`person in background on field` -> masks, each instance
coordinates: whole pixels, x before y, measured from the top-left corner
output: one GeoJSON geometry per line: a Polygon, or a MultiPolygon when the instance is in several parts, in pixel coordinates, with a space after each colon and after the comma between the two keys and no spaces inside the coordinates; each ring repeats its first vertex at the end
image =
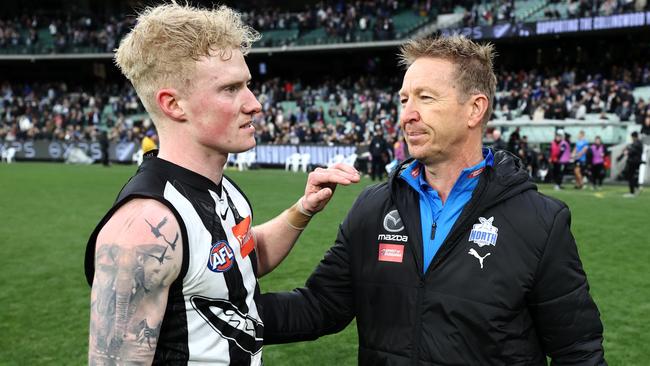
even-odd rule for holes
{"type": "Polygon", "coordinates": [[[524,166],[525,166],[531,177],[536,177],[537,169],[537,160],[535,152],[528,144],[528,137],[524,134],[519,141],[519,149],[516,155],[520,158],[524,166]]]}
{"type": "Polygon", "coordinates": [[[639,191],[639,168],[642,163],[643,145],[640,140],[638,132],[635,131],[631,133],[632,142],[627,146],[621,155],[616,159],[620,160],[624,157],[627,157],[625,168],[625,174],[629,187],[629,193],[625,194],[624,197],[634,197],[638,195],[639,191]]]}
{"type": "Polygon", "coordinates": [[[551,145],[550,152],[550,162],[552,165],[553,180],[555,184],[554,189],[558,190],[562,189],[563,175],[566,168],[566,164],[568,164],[570,160],[571,152],[569,143],[566,140],[563,132],[558,131],[551,145]]]}
{"type": "Polygon", "coordinates": [[[601,140],[600,136],[596,136],[594,142],[590,147],[591,163],[591,173],[592,187],[597,190],[601,189],[605,173],[604,166],[605,159],[606,153],[606,149],[601,140]]]}
{"type": "Polygon", "coordinates": [[[506,150],[507,146],[506,142],[501,139],[502,135],[501,131],[497,128],[495,128],[492,133],[493,138],[493,142],[491,146],[493,150],[497,151],[500,150],[506,150]]]}
{"type": "Polygon", "coordinates": [[[407,150],[408,150],[404,137],[402,133],[400,133],[400,134],[397,141],[395,142],[394,147],[394,158],[397,162],[398,164],[407,159],[408,154],[407,150]]]}
{"type": "Polygon", "coordinates": [[[587,163],[587,153],[589,148],[589,144],[585,137],[585,133],[582,129],[578,134],[578,138],[577,140],[572,154],[574,158],[575,189],[581,189],[584,187],[583,180],[584,179],[583,174],[585,171],[587,163]]]}
{"type": "Polygon", "coordinates": [[[402,161],[406,160],[406,144],[402,135],[401,134],[397,140],[393,145],[393,160],[385,166],[386,169],[389,174],[393,172],[393,171],[402,161]]]}
{"type": "Polygon", "coordinates": [[[371,157],[371,176],[372,180],[382,180],[386,173],[385,168],[389,161],[390,151],[390,147],[383,135],[383,131],[381,127],[377,127],[371,140],[369,146],[369,150],[371,157]]]}
{"type": "Polygon", "coordinates": [[[507,144],[507,151],[511,152],[513,155],[517,156],[519,155],[519,151],[521,147],[520,145],[521,141],[520,136],[520,130],[518,126],[509,136],[507,144]]]}
{"type": "Polygon", "coordinates": [[[155,130],[151,129],[150,129],[146,131],[145,135],[142,140],[141,144],[141,148],[143,152],[144,155],[150,151],[152,151],[158,149],[157,143],[158,141],[158,135],[157,135],[155,130]]]}
{"type": "Polygon", "coordinates": [[[107,167],[110,166],[109,155],[109,151],[110,141],[108,129],[104,128],[99,132],[99,140],[100,148],[102,156],[102,162],[103,166],[107,167]]]}
{"type": "Polygon", "coordinates": [[[644,120],[640,133],[642,135],[646,136],[650,136],[650,115],[648,115],[644,120]]]}

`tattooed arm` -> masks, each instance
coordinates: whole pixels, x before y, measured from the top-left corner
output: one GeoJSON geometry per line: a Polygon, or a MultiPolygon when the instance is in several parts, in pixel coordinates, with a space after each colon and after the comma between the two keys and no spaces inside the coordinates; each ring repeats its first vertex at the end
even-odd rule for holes
{"type": "Polygon", "coordinates": [[[150,199],[136,199],[127,203],[116,212],[101,230],[97,238],[95,257],[95,272],[91,295],[89,365],[152,364],[159,333],[167,302],[169,287],[179,274],[182,261],[183,248],[180,237],[180,227],[170,210],[161,203],[150,199]]]}
{"type": "MultiPolygon", "coordinates": [[[[270,272],[286,257],[309,220],[308,217],[297,225],[289,216],[294,215],[291,208],[265,223],[254,227],[253,230],[256,241],[256,248],[258,255],[258,276],[260,277],[270,272]]],[[[312,215],[320,211],[326,206],[333,194],[336,185],[348,185],[359,182],[361,175],[351,166],[343,164],[336,164],[330,168],[318,168],[309,174],[303,196],[296,205],[302,205],[302,209],[297,209],[312,215]]]]}

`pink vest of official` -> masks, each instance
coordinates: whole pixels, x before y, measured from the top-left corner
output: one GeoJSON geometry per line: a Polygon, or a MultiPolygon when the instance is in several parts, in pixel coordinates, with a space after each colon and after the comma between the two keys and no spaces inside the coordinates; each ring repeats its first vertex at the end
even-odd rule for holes
{"type": "Polygon", "coordinates": [[[561,141],[560,146],[564,148],[564,150],[561,156],[560,157],[559,162],[563,164],[565,163],[569,163],[571,159],[571,150],[570,145],[566,140],[562,140],[564,141],[561,141]]]}
{"type": "Polygon", "coordinates": [[[593,144],[592,146],[591,144],[592,158],[592,164],[603,164],[604,162],[604,149],[603,145],[599,145],[593,144]]]}

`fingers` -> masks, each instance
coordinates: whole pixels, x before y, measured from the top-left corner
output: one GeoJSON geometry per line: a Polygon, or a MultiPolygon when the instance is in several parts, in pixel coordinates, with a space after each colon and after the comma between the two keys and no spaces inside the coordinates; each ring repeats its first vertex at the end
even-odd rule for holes
{"type": "Polygon", "coordinates": [[[360,181],[360,175],[353,167],[343,164],[337,164],[328,169],[318,168],[308,175],[308,184],[319,186],[325,184],[330,183],[346,185],[360,181]]]}
{"type": "Polygon", "coordinates": [[[347,164],[341,163],[337,163],[328,169],[335,169],[347,172],[351,174],[359,174],[357,170],[352,166],[347,164]]]}
{"type": "Polygon", "coordinates": [[[317,200],[320,202],[327,200],[331,198],[333,194],[333,190],[330,188],[324,188],[317,192],[316,195],[317,200]]]}
{"type": "Polygon", "coordinates": [[[311,214],[321,211],[333,195],[333,190],[330,188],[324,188],[307,196],[302,200],[303,209],[311,214]]]}

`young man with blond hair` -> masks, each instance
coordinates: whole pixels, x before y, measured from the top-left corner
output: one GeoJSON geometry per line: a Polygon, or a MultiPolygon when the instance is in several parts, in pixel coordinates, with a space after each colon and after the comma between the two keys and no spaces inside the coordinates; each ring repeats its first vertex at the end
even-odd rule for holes
{"type": "Polygon", "coordinates": [[[602,328],[597,308],[588,292],[588,286],[570,229],[570,213],[564,203],[539,194],[520,161],[508,152],[482,149],[482,139],[495,93],[496,79],[493,70],[493,47],[479,44],[460,36],[411,41],[402,47],[402,62],[407,68],[399,94],[402,105],[400,123],[412,158],[401,164],[386,182],[366,189],[353,205],[334,244],[303,287],[288,293],[263,294],[260,299],[265,328],[265,343],[279,343],[311,339],[341,330],[356,316],[359,341],[359,365],[547,365],[547,355],[557,365],[603,365],[602,328]]]}
{"type": "Polygon", "coordinates": [[[296,204],[262,225],[252,226],[252,210],[246,196],[223,172],[228,154],[246,151],[255,146],[253,116],[262,107],[247,86],[251,78],[244,56],[259,34],[241,22],[239,14],[224,6],[210,10],[172,3],[147,9],[140,15],[134,28],[121,42],[116,54],[116,63],[133,85],[153,121],[159,136],[160,150],[147,158],[122,190],[113,206],[96,227],[89,240],[86,253],[86,276],[92,286],[89,349],[89,363],[98,365],[119,364],[215,364],[260,365],[264,326],[257,305],[259,292],[257,278],[273,270],[286,256],[313,214],[323,209],[332,195],[334,185],[355,183],[360,179],[353,168],[340,165],[309,174],[304,194],[296,204]]]}

